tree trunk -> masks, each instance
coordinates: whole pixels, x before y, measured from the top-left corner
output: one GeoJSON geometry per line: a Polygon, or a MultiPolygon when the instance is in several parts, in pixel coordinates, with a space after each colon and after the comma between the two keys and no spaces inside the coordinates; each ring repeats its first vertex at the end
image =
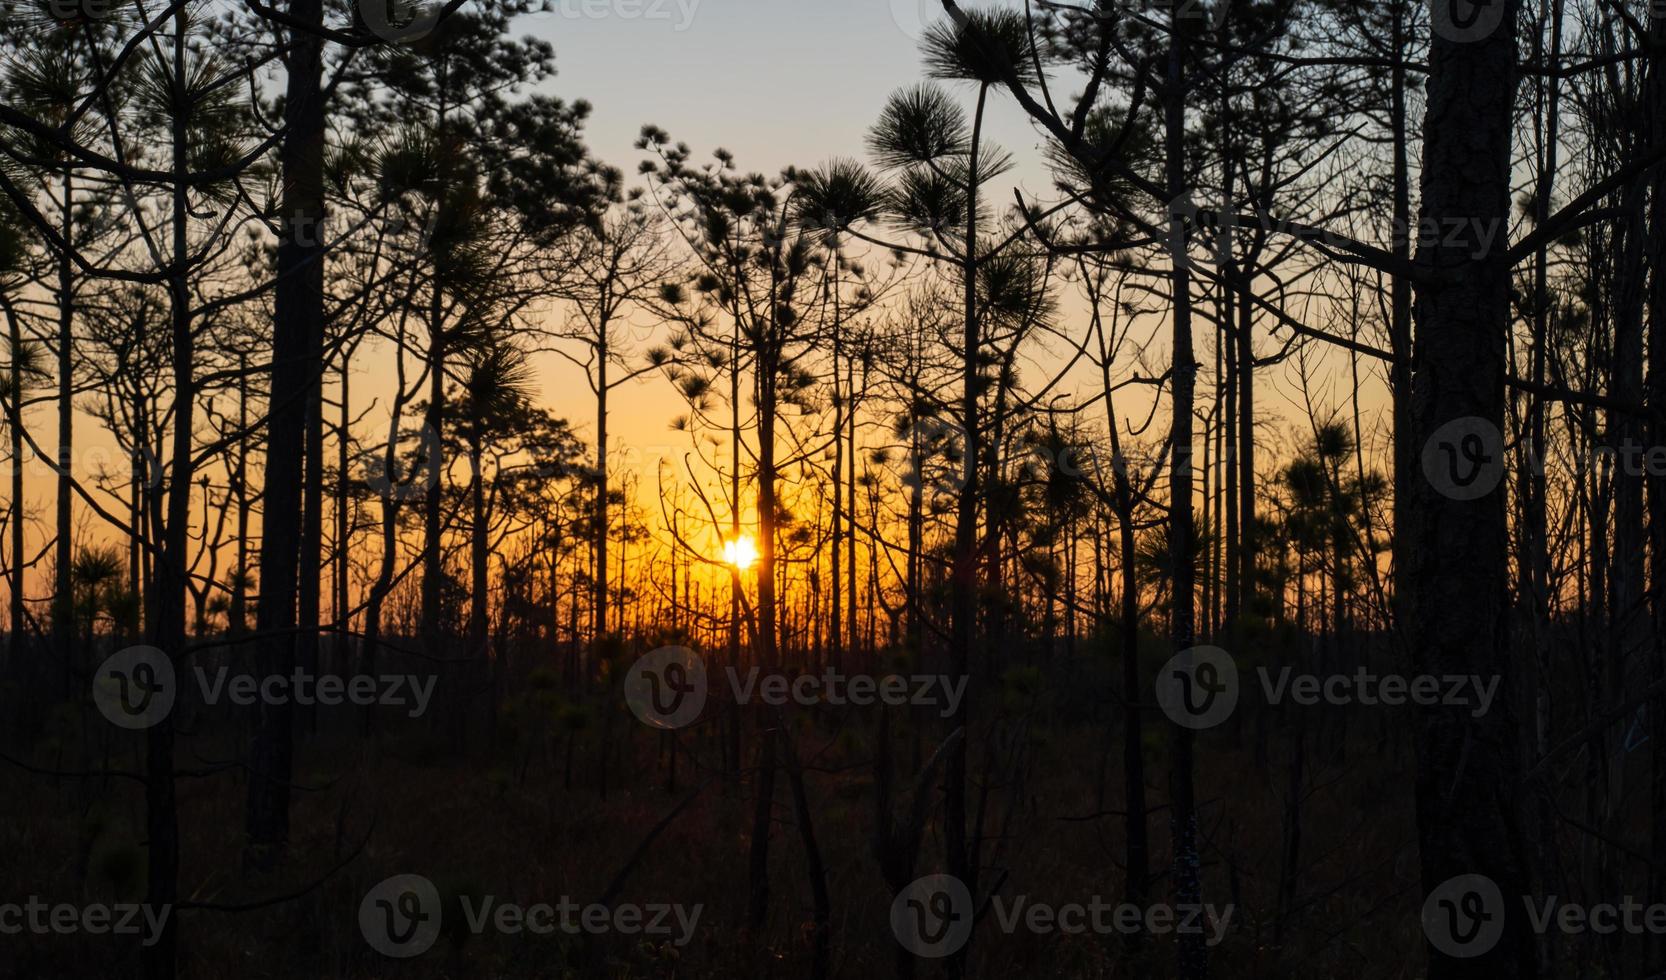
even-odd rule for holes
{"type": "MultiPolygon", "coordinates": [[[[775,449],[774,444],[776,363],[775,348],[779,326],[772,325],[761,342],[755,367],[758,426],[757,475],[758,484],[757,579],[757,616],[756,659],[766,677],[780,668],[776,647],[775,544],[775,449]]],[[[784,736],[779,712],[760,711],[760,758],[750,860],[750,891],[749,922],[755,933],[766,924],[768,915],[768,857],[779,743],[784,736]]]]}
{"type": "MultiPolygon", "coordinates": [[[[1195,533],[1193,513],[1193,420],[1196,365],[1193,349],[1188,230],[1180,220],[1173,221],[1170,232],[1172,327],[1172,407],[1169,536],[1171,572],[1170,640],[1176,654],[1191,649],[1195,642],[1195,567],[1192,560],[1195,533]]],[[[1194,795],[1192,731],[1182,725],[1173,725],[1170,789],[1174,892],[1177,905],[1194,905],[1202,902],[1201,863],[1194,795]]],[[[1185,27],[1177,15],[1171,26],[1164,94],[1167,194],[1176,202],[1186,193],[1184,87],[1186,50],[1185,27]]],[[[1208,974],[1208,951],[1199,932],[1180,934],[1177,944],[1179,976],[1184,980],[1198,980],[1208,974]]]]}
{"type": "MultiPolygon", "coordinates": [[[[324,370],[322,316],[310,320],[307,338],[306,376],[305,481],[303,489],[302,518],[297,571],[298,583],[298,664],[315,678],[318,674],[321,639],[319,632],[323,557],[322,538],[323,456],[322,383],[324,370]]],[[[317,729],[317,705],[307,705],[303,712],[308,731],[315,734],[317,729]]],[[[324,261],[320,252],[317,263],[324,261]]]]}
{"type": "MultiPolygon", "coordinates": [[[[968,162],[967,214],[962,275],[963,311],[960,424],[964,441],[962,484],[958,493],[950,582],[951,606],[950,675],[959,684],[969,677],[975,656],[979,589],[977,531],[981,489],[981,440],[979,351],[981,335],[977,304],[978,240],[978,166],[988,86],[980,86],[974,118],[968,162]]],[[[945,837],[948,873],[962,882],[973,895],[977,895],[977,868],[967,838],[967,738],[956,740],[946,764],[945,837]]],[[[964,697],[947,721],[946,737],[968,725],[970,696],[964,697]]],[[[968,950],[964,946],[949,957],[949,976],[964,976],[968,950]]]]}
{"type": "Polygon", "coordinates": [[[71,577],[73,530],[73,491],[72,487],[74,388],[73,326],[75,297],[72,254],[73,242],[73,171],[65,170],[62,188],[62,229],[65,245],[58,264],[58,463],[56,476],[55,571],[51,620],[58,669],[66,697],[73,673],[71,661],[75,651],[73,598],[71,577]]]}
{"type": "MultiPolygon", "coordinates": [[[[1649,277],[1648,316],[1650,328],[1647,403],[1653,411],[1649,445],[1666,445],[1666,169],[1657,168],[1651,181],[1648,252],[1649,277]]],[[[1657,682],[1666,678],[1666,487],[1660,479],[1648,481],[1653,637],[1652,674],[1657,682]]],[[[1647,898],[1651,903],[1666,900],[1666,740],[1651,738],[1651,781],[1650,810],[1651,862],[1647,898]]],[[[1657,146],[1666,140],[1666,11],[1656,6],[1649,22],[1651,43],[1645,104],[1650,108],[1643,146],[1657,146]]],[[[1658,972],[1666,962],[1666,937],[1655,934],[1645,948],[1645,973],[1658,972]]],[[[1648,707],[1649,719],[1666,718],[1666,695],[1657,696],[1648,707]]]]}
{"type": "MultiPolygon", "coordinates": [[[[185,650],[185,610],[193,465],[193,436],[196,396],[188,271],[188,189],[183,178],[188,171],[188,117],[178,112],[172,121],[172,163],[176,182],[171,189],[172,272],[168,283],[170,296],[172,380],[176,399],[167,495],[167,515],[162,537],[150,641],[170,663],[185,650]]],[[[153,908],[172,908],[178,897],[179,839],[174,779],[174,730],[171,712],[167,712],[146,731],[147,904],[153,908]]],[[[142,960],[146,980],[171,980],[176,974],[178,927],[175,916],[168,916],[156,941],[143,949],[142,960]]],[[[183,9],[175,14],[171,81],[176,92],[186,89],[187,18],[183,9]]]]}
{"type": "Polygon", "coordinates": [[[597,332],[597,435],[596,458],[596,507],[593,543],[594,551],[593,609],[594,613],[594,641],[600,643],[607,633],[609,605],[608,570],[608,537],[610,528],[608,450],[608,359],[610,355],[607,338],[608,323],[604,316],[597,332]]]}
{"type": "MultiPolygon", "coordinates": [[[[272,372],[269,397],[257,622],[259,672],[266,676],[291,674],[294,667],[298,549],[302,519],[301,483],[294,478],[304,464],[308,385],[317,365],[310,363],[310,335],[323,316],[322,254],[324,109],[320,87],[322,67],[321,42],[315,32],[295,29],[285,99],[286,136],[280,151],[285,190],[284,221],[278,250],[272,372]]],[[[286,702],[260,704],[251,760],[246,819],[249,842],[244,863],[257,869],[274,867],[287,846],[293,745],[292,707],[286,702]]],[[[289,15],[315,28],[322,23],[322,0],[291,0],[289,15]]]]}
{"type": "MultiPolygon", "coordinates": [[[[1502,250],[1482,251],[1483,234],[1505,228],[1510,201],[1517,1],[1504,3],[1501,25],[1487,38],[1463,42],[1437,34],[1432,38],[1422,173],[1422,219],[1428,226],[1459,231],[1421,242],[1416,259],[1423,275],[1416,296],[1415,373],[1412,390],[1413,446],[1423,450],[1424,473],[1407,481],[1413,489],[1405,533],[1406,637],[1419,672],[1504,678],[1494,710],[1477,719],[1462,705],[1424,709],[1418,723],[1417,813],[1423,890],[1427,895],[1459,875],[1483,875],[1498,885],[1504,907],[1483,912],[1502,920],[1503,935],[1495,947],[1462,959],[1430,943],[1430,979],[1531,977],[1536,974],[1535,946],[1522,902],[1529,881],[1520,802],[1519,742],[1513,716],[1508,641],[1508,549],[1503,485],[1479,497],[1437,489],[1429,463],[1442,450],[1431,439],[1446,440],[1446,458],[1474,467],[1502,470],[1502,459],[1482,459],[1440,428],[1454,423],[1494,434],[1491,452],[1498,453],[1504,406],[1505,345],[1509,323],[1509,270],[1502,250]]],[[[1478,921],[1463,921],[1462,903],[1453,903],[1453,930],[1461,940],[1478,921]]]]}
{"type": "MultiPolygon", "coordinates": [[[[22,641],[25,620],[23,574],[24,535],[22,407],[23,382],[20,355],[22,344],[20,325],[15,311],[8,301],[5,307],[11,356],[8,422],[11,457],[11,498],[8,517],[10,528],[12,562],[10,566],[9,597],[10,606],[8,655],[12,658],[14,669],[21,669],[26,662],[22,641]]],[[[24,690],[34,689],[25,685],[24,690]]]]}

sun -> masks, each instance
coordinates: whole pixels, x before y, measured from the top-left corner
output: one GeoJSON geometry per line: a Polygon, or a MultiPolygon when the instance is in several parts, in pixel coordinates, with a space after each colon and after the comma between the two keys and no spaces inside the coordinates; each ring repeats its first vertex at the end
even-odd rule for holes
{"type": "Polygon", "coordinates": [[[743,536],[724,542],[723,548],[723,561],[739,571],[745,571],[754,565],[758,558],[758,553],[754,542],[750,536],[743,536]]]}

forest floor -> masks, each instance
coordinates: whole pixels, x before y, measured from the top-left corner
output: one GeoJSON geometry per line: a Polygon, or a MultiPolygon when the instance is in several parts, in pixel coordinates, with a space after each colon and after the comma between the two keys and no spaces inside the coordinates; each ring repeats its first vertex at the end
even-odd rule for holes
{"type": "MultiPolygon", "coordinates": [[[[438,723],[384,723],[374,738],[358,735],[348,717],[321,718],[318,734],[299,736],[288,861],[270,875],[240,875],[247,780],[236,760],[242,737],[221,719],[199,719],[177,744],[178,789],[182,902],[180,963],[185,978],[810,977],[815,908],[788,780],[777,779],[767,924],[755,936],[746,924],[753,789],[722,774],[719,725],[703,723],[676,735],[676,775],[669,770],[671,740],[618,709],[597,724],[602,698],[583,713],[549,690],[506,700],[493,740],[481,724],[460,753],[438,723]],[[377,883],[405,873],[431,880],[445,907],[439,939],[423,956],[391,960],[366,944],[360,906],[377,883]],[[595,903],[626,870],[611,901],[660,911],[669,929],[655,935],[501,929],[482,908],[595,903]]],[[[1256,978],[1412,978],[1422,970],[1411,765],[1404,715],[1367,725],[1338,716],[1308,716],[1299,780],[1294,780],[1296,733],[1263,708],[1199,737],[1197,779],[1206,902],[1214,907],[1213,976],[1256,978]],[[1287,872],[1284,923],[1279,925],[1281,867],[1287,872]],[[1291,792],[1300,795],[1300,825],[1289,821],[1291,792]]],[[[999,882],[968,947],[971,977],[1131,977],[1123,936],[1034,925],[1028,910],[1124,901],[1121,720],[1090,694],[1113,674],[1107,656],[1009,669],[974,720],[972,815],[984,801],[981,892],[999,882]]],[[[0,764],[0,896],[37,896],[48,902],[136,902],[142,899],[144,792],[137,780],[46,775],[0,764]]],[[[830,977],[897,976],[898,946],[889,919],[893,897],[876,858],[876,731],[878,706],[791,716],[831,902],[830,977]]],[[[137,976],[139,943],[121,936],[0,936],[0,976],[86,978],[137,976]]],[[[138,734],[110,735],[72,708],[58,708],[48,737],[6,754],[40,770],[141,769],[138,734]]],[[[1168,901],[1167,725],[1147,725],[1146,756],[1153,902],[1168,901]]],[[[891,742],[901,802],[913,796],[912,773],[942,735],[941,718],[917,713],[918,729],[895,714],[891,742]]],[[[942,870],[941,801],[928,815],[916,875],[942,870]]],[[[1173,974],[1174,936],[1160,936],[1146,949],[1154,978],[1173,974]]],[[[756,742],[747,730],[742,757],[752,761],[756,742]]]]}

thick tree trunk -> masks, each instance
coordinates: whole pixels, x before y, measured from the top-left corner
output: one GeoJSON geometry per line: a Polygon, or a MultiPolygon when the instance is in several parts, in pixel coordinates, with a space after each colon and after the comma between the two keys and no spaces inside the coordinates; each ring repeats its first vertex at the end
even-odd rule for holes
{"type": "MultiPolygon", "coordinates": [[[[1396,275],[1391,284],[1390,350],[1394,358],[1390,368],[1391,408],[1393,418],[1394,484],[1393,526],[1394,590],[1396,610],[1403,610],[1403,600],[1409,587],[1404,583],[1405,562],[1401,560],[1403,534],[1409,527],[1409,510],[1418,455],[1414,440],[1411,410],[1413,341],[1412,283],[1406,275],[1396,275]]],[[[1390,78],[1390,117],[1392,149],[1393,212],[1392,247],[1396,259],[1407,266],[1412,258],[1410,171],[1409,154],[1410,136],[1406,92],[1407,4],[1404,0],[1394,0],[1390,54],[1393,60],[1390,78]]]]}
{"type": "MultiPolygon", "coordinates": [[[[278,251],[272,373],[269,397],[257,616],[259,671],[265,676],[290,674],[294,668],[298,550],[302,519],[302,485],[294,476],[303,470],[309,382],[318,367],[309,361],[312,332],[320,328],[323,302],[322,257],[324,113],[320,82],[322,69],[321,40],[314,34],[299,28],[294,33],[285,106],[286,137],[279,153],[285,185],[284,222],[278,251]]],[[[288,703],[261,703],[251,756],[246,818],[249,848],[244,860],[253,868],[269,868],[279,861],[287,845],[293,748],[292,709],[288,703]]],[[[322,24],[321,0],[291,0],[289,14],[304,24],[322,24]]]]}
{"type": "MultiPolygon", "coordinates": [[[[1549,750],[1553,723],[1550,675],[1553,644],[1550,619],[1548,502],[1546,468],[1546,402],[1535,393],[1529,396],[1525,434],[1526,444],[1517,469],[1522,526],[1518,573],[1529,650],[1518,661],[1528,668],[1526,682],[1533,706],[1532,728],[1523,742],[1531,747],[1531,758],[1542,758],[1549,750]]],[[[1557,168],[1560,134],[1559,114],[1560,80],[1555,75],[1545,80],[1542,156],[1534,196],[1534,224],[1539,227],[1549,218],[1557,168]]],[[[1551,309],[1548,247],[1541,247],[1534,256],[1529,375],[1536,385],[1545,385],[1551,309]]],[[[1555,893],[1555,863],[1551,854],[1557,817],[1549,792],[1534,793],[1534,822],[1537,894],[1555,893]]],[[[1554,0],[1550,17],[1550,63],[1561,63],[1563,0],[1554,0]]],[[[1545,973],[1553,969],[1557,944],[1549,937],[1539,937],[1540,967],[1545,973]]],[[[1666,358],[1666,346],[1659,347],[1658,354],[1666,358]]],[[[1663,527],[1657,519],[1650,526],[1663,527]]]]}
{"type": "MultiPolygon", "coordinates": [[[[1432,40],[1422,175],[1422,219],[1436,227],[1458,231],[1421,242],[1417,259],[1423,277],[1416,291],[1415,373],[1412,389],[1413,446],[1422,452],[1423,470],[1407,481],[1413,489],[1402,540],[1408,593],[1403,626],[1418,672],[1504,678],[1494,709],[1478,719],[1463,705],[1424,709],[1418,721],[1417,818],[1424,894],[1462,875],[1482,875],[1498,885],[1504,907],[1481,912],[1502,921],[1502,938],[1487,951],[1464,959],[1430,943],[1430,979],[1530,977],[1536,975],[1536,951],[1522,899],[1529,881],[1521,808],[1519,741],[1512,701],[1508,639],[1508,545],[1503,484],[1472,500],[1428,465],[1443,457],[1431,438],[1449,441],[1445,459],[1468,470],[1445,476],[1501,476],[1503,461],[1474,451],[1476,442],[1437,431],[1453,423],[1484,433],[1502,431],[1506,341],[1509,324],[1509,271],[1502,249],[1487,251],[1481,245],[1494,232],[1500,242],[1509,216],[1517,1],[1507,0],[1500,26],[1486,38],[1464,42],[1436,34],[1432,40]]],[[[1449,922],[1461,940],[1479,920],[1449,922]]],[[[1466,907],[1457,901],[1448,910],[1461,921],[1466,907]]]]}
{"type": "MultiPolygon", "coordinates": [[[[1647,300],[1649,327],[1647,404],[1652,410],[1649,445],[1666,445],[1666,168],[1657,168],[1651,181],[1648,243],[1649,291],[1647,300]]],[[[1666,677],[1666,484],[1657,478],[1648,482],[1650,545],[1650,593],[1653,617],[1652,673],[1657,683],[1666,677]]],[[[1666,901],[1666,739],[1651,739],[1650,827],[1652,864],[1648,882],[1648,902],[1666,901]]],[[[1649,106],[1644,146],[1658,146],[1666,142],[1666,11],[1657,7],[1649,22],[1651,43],[1645,104],[1649,106]]],[[[1658,972],[1666,963],[1666,937],[1654,935],[1645,949],[1645,973],[1658,972]]],[[[1666,718],[1666,695],[1660,695],[1649,706],[1650,719],[1666,718]]]]}

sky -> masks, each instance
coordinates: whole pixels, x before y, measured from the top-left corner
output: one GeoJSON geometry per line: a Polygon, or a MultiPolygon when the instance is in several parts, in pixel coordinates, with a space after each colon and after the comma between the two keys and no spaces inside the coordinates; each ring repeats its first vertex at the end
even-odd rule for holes
{"type": "MultiPolygon", "coordinates": [[[[514,31],[548,40],[555,47],[558,75],[543,86],[552,95],[593,104],[586,137],[595,156],[622,169],[633,182],[643,152],[633,147],[643,125],[653,122],[693,148],[701,163],[719,146],[734,153],[739,167],[772,175],[789,165],[813,166],[835,156],[865,156],[864,135],[892,91],[921,81],[917,43],[926,25],[943,16],[940,0],[549,0],[551,11],[516,21],[514,31]]],[[[651,509],[660,456],[679,460],[690,448],[688,437],[669,426],[686,408],[662,374],[651,372],[614,396],[609,425],[615,472],[636,471],[645,503],[651,509]]],[[[594,402],[577,367],[550,353],[534,356],[544,402],[589,441],[595,436],[594,402]]],[[[1017,157],[1020,168],[1007,182],[1044,195],[1049,184],[1038,163],[1040,141],[1019,109],[997,98],[988,112],[988,134],[1017,157]]],[[[384,433],[392,376],[383,351],[372,351],[353,364],[353,412],[361,439],[384,433]]],[[[128,465],[99,421],[80,411],[77,420],[73,472],[89,484],[100,471],[123,477],[128,465]]],[[[50,532],[54,476],[43,459],[25,463],[31,536],[50,532]]],[[[57,440],[50,404],[28,411],[31,432],[48,453],[57,440]]],[[[77,501],[78,521],[88,539],[103,538],[106,529],[77,501]]],[[[561,317],[560,308],[548,308],[545,317],[561,317]]]]}
{"type": "MultiPolygon", "coordinates": [[[[718,145],[735,152],[740,167],[772,174],[788,164],[813,165],[834,155],[861,156],[865,132],[891,91],[920,80],[917,41],[925,25],[943,16],[940,0],[551,0],[553,12],[525,20],[524,30],[554,44],[559,75],[550,86],[555,95],[592,102],[591,145],[598,156],[632,171],[641,154],[632,147],[643,124],[653,122],[691,145],[700,159],[718,145]]],[[[1019,155],[1039,142],[1017,109],[1002,102],[991,115],[994,138],[1019,155]]]]}
{"type": "MultiPolygon", "coordinates": [[[[772,175],[789,165],[813,166],[837,156],[866,158],[865,134],[893,91],[922,81],[918,43],[926,25],[945,16],[938,0],[553,0],[551,12],[517,21],[515,30],[548,40],[555,46],[558,76],[544,86],[552,95],[593,104],[586,139],[597,157],[622,169],[632,181],[645,154],[634,146],[643,124],[654,123],[691,147],[699,164],[720,147],[735,154],[737,168],[772,175]]],[[[687,410],[663,376],[650,372],[614,403],[610,426],[616,465],[638,470],[651,488],[659,455],[681,456],[689,447],[687,435],[669,430],[670,420],[687,410]]],[[[989,137],[1014,155],[1018,166],[998,190],[1005,201],[1015,185],[1032,198],[1049,196],[1049,179],[1040,164],[1042,142],[1022,111],[1005,98],[992,98],[986,117],[989,137]]],[[[593,412],[577,368],[557,357],[537,358],[549,404],[589,438],[594,433],[593,412]]],[[[965,83],[949,83],[970,105],[974,89],[965,83]]]]}
{"type": "MultiPolygon", "coordinates": [[[[865,157],[865,134],[891,92],[922,81],[918,43],[926,25],[942,17],[941,0],[550,0],[551,11],[516,22],[515,31],[549,40],[555,47],[558,76],[544,85],[551,94],[593,104],[586,136],[595,156],[621,168],[632,180],[643,153],[633,147],[644,123],[656,124],[693,148],[698,162],[720,147],[732,152],[740,169],[774,175],[787,165],[813,166],[835,156],[865,157]]],[[[651,372],[612,398],[610,447],[616,473],[638,473],[640,500],[652,512],[659,457],[679,460],[691,448],[686,434],[670,430],[671,420],[687,410],[663,375],[651,372]]],[[[996,191],[1007,202],[1015,185],[1031,200],[1052,198],[1037,132],[1011,100],[1000,95],[991,99],[986,124],[989,137],[1013,154],[1017,167],[996,191]]],[[[570,421],[585,440],[594,438],[594,402],[577,367],[550,353],[534,357],[545,405],[570,421]]],[[[366,404],[373,398],[384,407],[391,373],[374,354],[354,366],[354,416],[368,410],[356,428],[361,438],[385,431],[385,414],[366,404]]],[[[85,480],[102,467],[120,471],[109,435],[84,414],[78,421],[75,472],[85,480]]],[[[51,474],[43,462],[30,461],[28,514],[37,529],[50,522],[51,474]]],[[[31,429],[44,447],[55,443],[48,405],[31,412],[31,429]]],[[[971,86],[951,83],[970,106],[971,86]]],[[[548,308],[545,316],[561,317],[560,308],[548,308]]]]}
{"type": "MultiPolygon", "coordinates": [[[[891,93],[924,80],[918,44],[927,26],[945,17],[940,0],[550,0],[552,11],[517,22],[516,30],[549,40],[555,47],[558,76],[544,86],[552,94],[593,104],[587,139],[596,157],[620,167],[632,180],[644,153],[633,146],[644,123],[656,124],[693,149],[695,162],[705,162],[719,146],[732,152],[740,169],[774,175],[787,165],[813,166],[838,155],[866,159],[865,135],[891,93]]],[[[635,470],[651,496],[661,455],[679,460],[690,448],[686,434],[670,430],[669,422],[687,410],[663,376],[649,372],[613,402],[610,445],[616,471],[635,470]]],[[[1041,135],[1009,97],[991,97],[986,115],[987,136],[1013,155],[1016,167],[992,190],[1007,203],[1015,186],[1031,201],[1056,197],[1043,161],[1041,135]]],[[[536,359],[550,408],[568,417],[586,438],[594,436],[593,407],[577,368],[552,355],[536,359]]],[[[1275,413],[1293,403],[1289,388],[1268,377],[1262,407],[1275,413]]],[[[1122,410],[1138,417],[1150,389],[1124,392],[1122,410]]],[[[1067,287],[1060,303],[1086,323],[1074,290],[1067,287]]],[[[970,110],[974,89],[969,83],[947,83],[970,110]]],[[[1031,381],[1046,371],[1047,353],[1038,350],[1031,381]]],[[[1200,327],[1199,354],[1212,358],[1200,327]]],[[[1021,8],[1021,0],[996,0],[1021,8]]]]}

